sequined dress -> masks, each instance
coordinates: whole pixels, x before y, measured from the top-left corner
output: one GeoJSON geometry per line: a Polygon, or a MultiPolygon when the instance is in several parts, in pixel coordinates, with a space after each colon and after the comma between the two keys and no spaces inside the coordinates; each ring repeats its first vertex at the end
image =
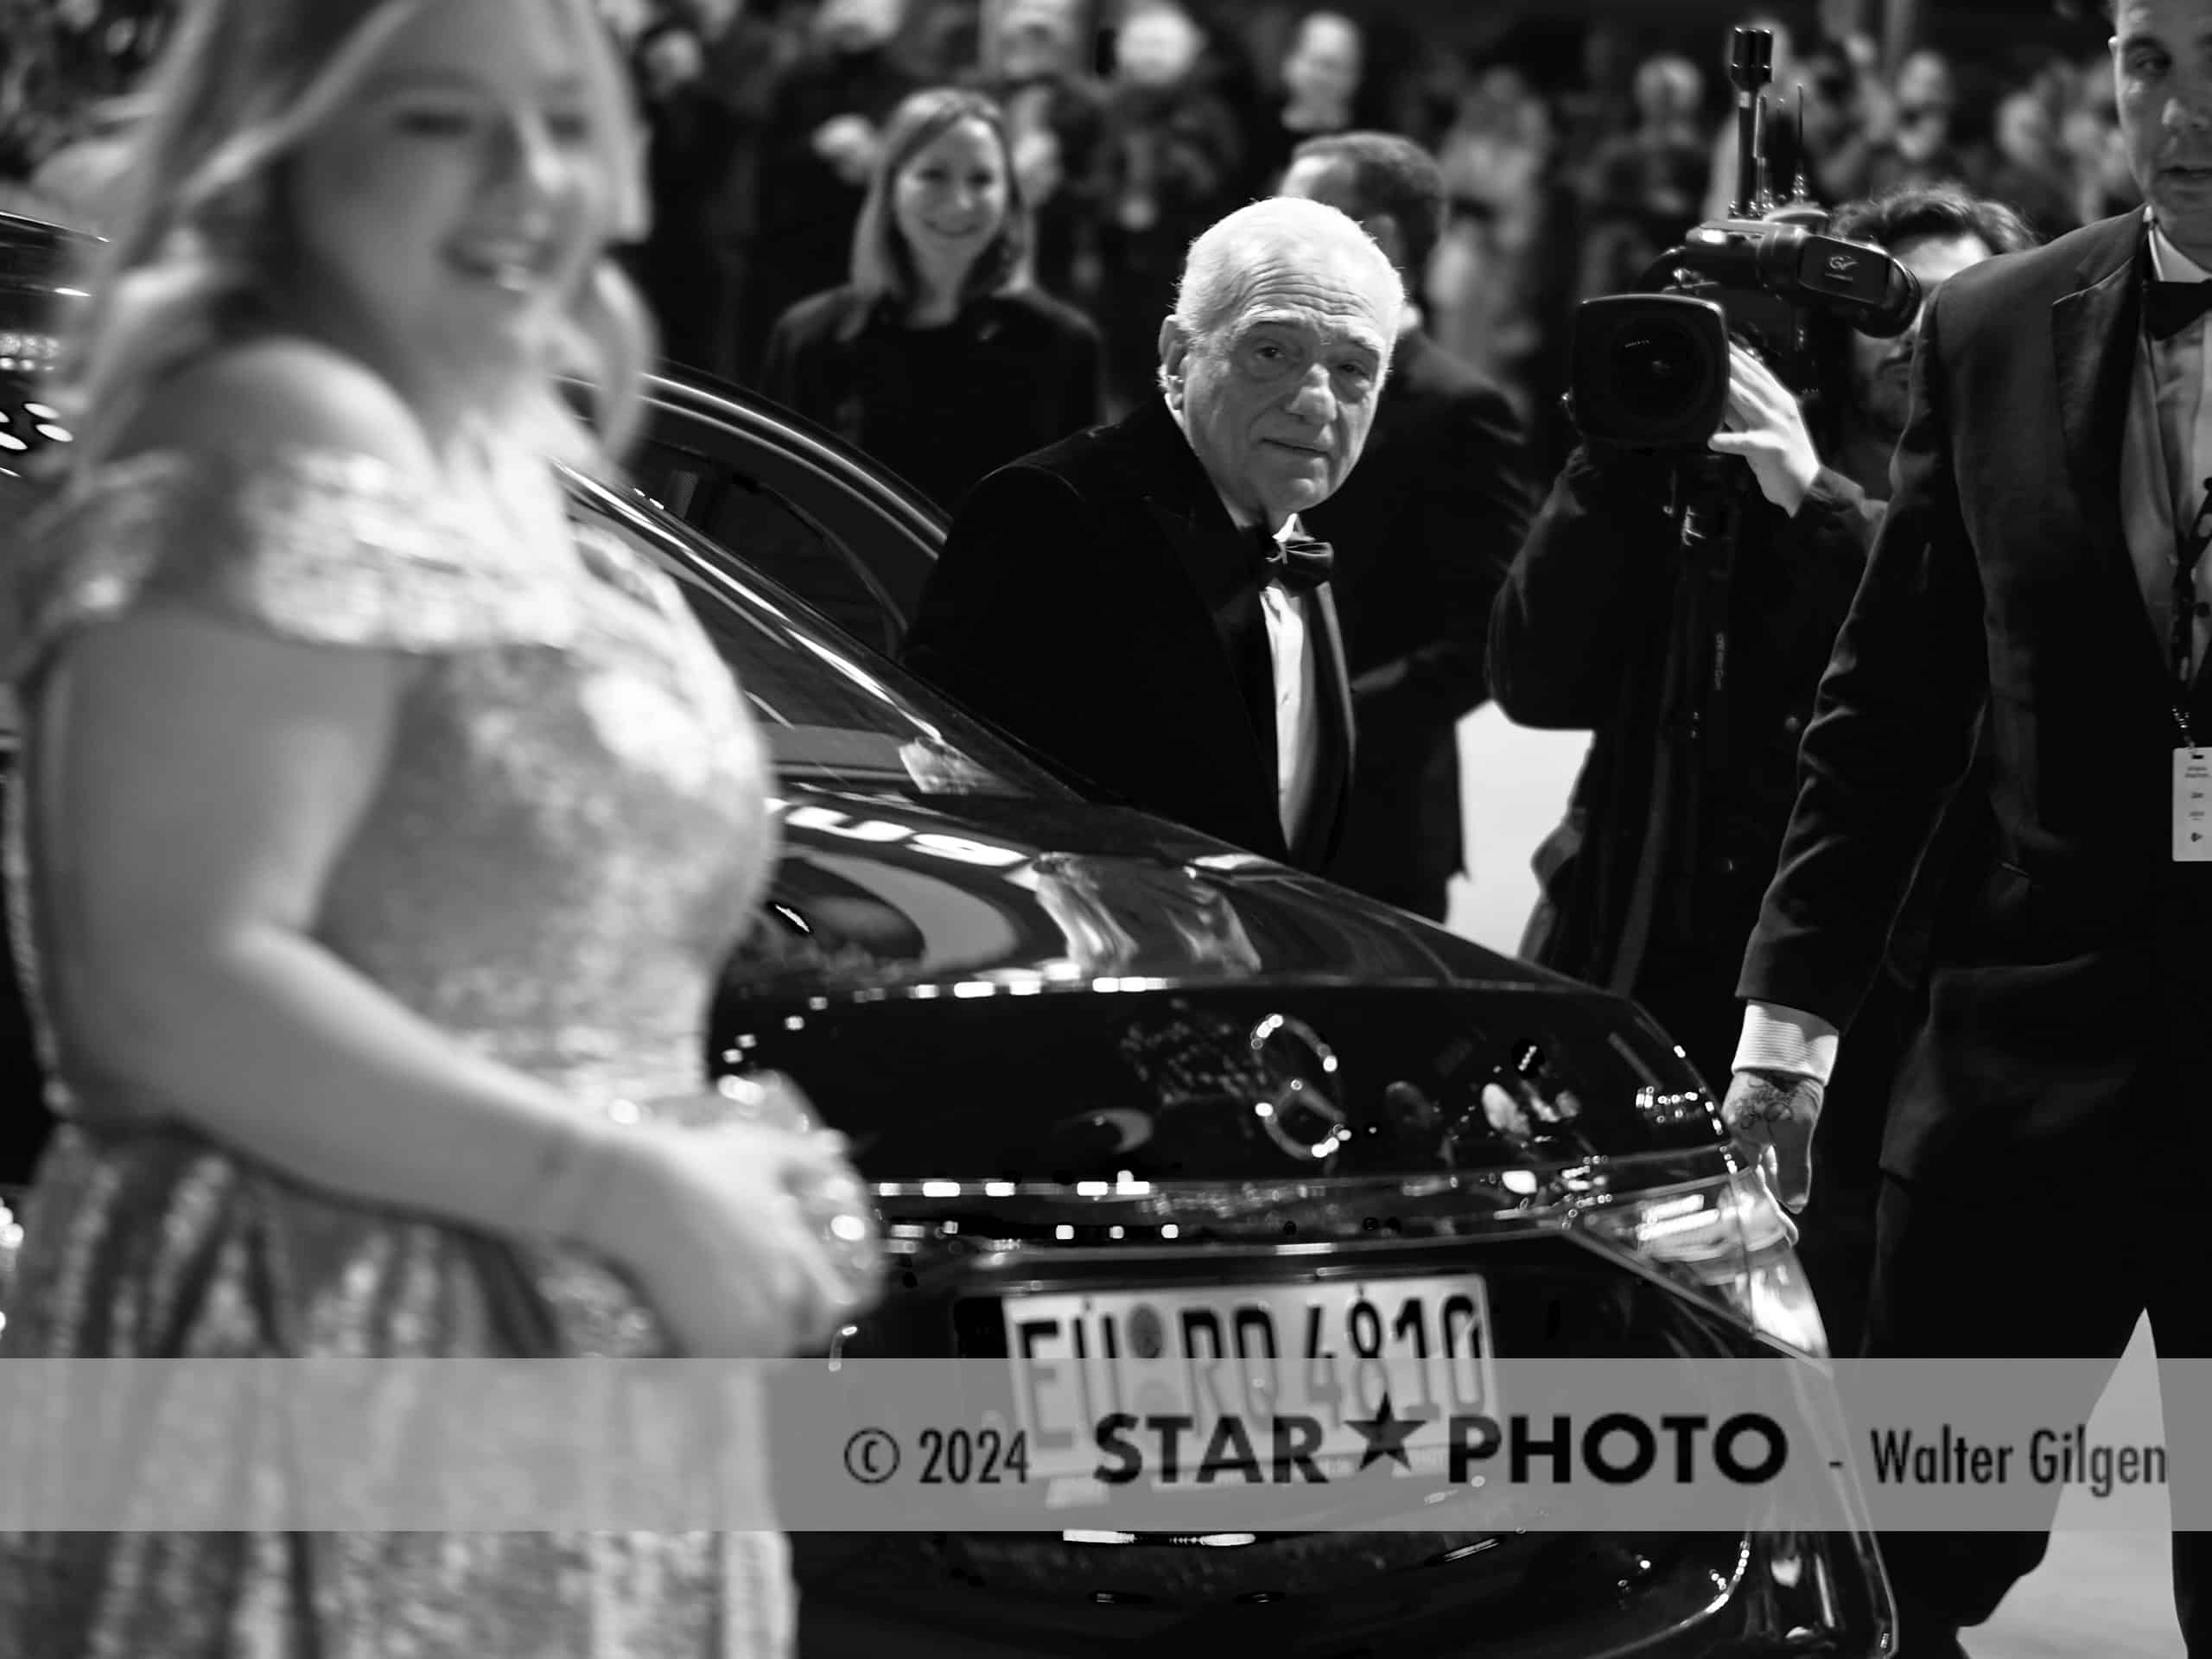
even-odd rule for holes
{"type": "MultiPolygon", "coordinates": [[[[614,534],[579,527],[573,545],[539,546],[406,484],[371,457],[308,450],[226,463],[160,452],[96,468],[29,528],[15,562],[15,682],[29,728],[54,648],[82,629],[134,610],[177,607],[232,627],[333,648],[404,652],[412,673],[384,778],[327,885],[318,941],[408,1007],[470,1046],[592,1103],[699,1090],[710,980],[753,910],[774,849],[763,747],[736,687],[670,580],[614,534]]],[[[60,1127],[33,1185],[0,1356],[520,1357],[668,1352],[651,1312],[620,1279],[592,1264],[315,1191],[181,1126],[157,1096],[118,1087],[57,1042],[39,977],[37,815],[17,807],[7,830],[18,961],[42,1033],[60,1127]]],[[[779,1534],[49,1534],[0,1540],[0,1652],[16,1659],[706,1659],[785,1653],[795,1610],[779,1534]]]]}

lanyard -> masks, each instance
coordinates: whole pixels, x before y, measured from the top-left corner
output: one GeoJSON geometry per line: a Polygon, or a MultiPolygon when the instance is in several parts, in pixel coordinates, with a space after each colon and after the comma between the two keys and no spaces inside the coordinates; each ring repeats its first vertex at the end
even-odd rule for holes
{"type": "Polygon", "coordinates": [[[2185,710],[2190,696],[2190,672],[2196,600],[2194,576],[2197,565],[2212,540],[2212,477],[2204,481],[2205,492],[2190,530],[2184,536],[2177,527],[2171,645],[2176,685],[2176,701],[2171,708],[2185,747],[2196,748],[2185,710]]]}

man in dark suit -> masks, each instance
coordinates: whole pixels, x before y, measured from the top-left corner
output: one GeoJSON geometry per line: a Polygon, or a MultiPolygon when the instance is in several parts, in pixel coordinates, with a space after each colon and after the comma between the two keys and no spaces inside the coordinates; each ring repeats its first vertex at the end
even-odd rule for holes
{"type": "MultiPolygon", "coordinates": [[[[2205,1172],[2212,1153],[2212,827],[2204,817],[2212,738],[2212,557],[2193,558],[2212,456],[2212,400],[2203,394],[2212,233],[2212,0],[2120,0],[2113,45],[2122,133],[2148,207],[1953,276],[1924,320],[1890,507],[1802,743],[1798,804],[1738,986],[1749,1002],[1724,1116],[1770,1161],[1784,1204],[1802,1205],[1822,1087],[1945,800],[1967,769],[1986,704],[1981,797],[1993,830],[1960,875],[1969,884],[1928,936],[1928,1012],[1891,1104],[1865,1353],[1872,1356],[2119,1357],[2146,1310],[2162,1357],[2212,1354],[2205,1172]]],[[[1901,1659],[1960,1653],[1958,1630],[1984,1621],[2045,1549],[2045,1533],[1888,1535],[1882,1545],[1901,1613],[1901,1659]]],[[[2171,1393],[2176,1604],[2191,1653],[2212,1653],[2212,1550],[2183,1516],[2204,1503],[2188,1462],[2202,1410],[2171,1393]]],[[[2086,1420],[2094,1400],[2033,1399],[2039,1422],[2086,1420]]],[[[2017,1366],[2012,1392],[2042,1390],[2044,1372],[2017,1366]]]]}
{"type": "MultiPolygon", "coordinates": [[[[1338,882],[1440,922],[1446,918],[1449,881],[1465,868],[1457,722],[1487,700],[1485,657],[1490,607],[1533,517],[1536,499],[1523,425],[1502,390],[1428,337],[1410,298],[1373,429],[1358,467],[1337,495],[1304,518],[1307,528],[1332,544],[1360,742],[1344,842],[1328,874],[1338,882]]],[[[1433,157],[1411,140],[1374,131],[1308,139],[1294,151],[1281,193],[1329,203],[1357,219],[1396,264],[1411,296],[1441,232],[1446,204],[1443,178],[1433,157]]]]}
{"type": "Polygon", "coordinates": [[[1299,518],[1337,491],[1360,456],[1389,363],[1404,293],[1389,260],[1351,219],[1323,204],[1279,198],[1249,205],[1209,228],[1191,245],[1173,313],[1160,328],[1160,393],[1117,424],[1078,435],[988,476],[963,503],[922,598],[903,653],[909,666],[1073,772],[1149,811],[1307,871],[1325,868],[1339,836],[1352,760],[1352,715],[1338,624],[1327,584],[1328,550],[1304,535],[1299,518]]]}

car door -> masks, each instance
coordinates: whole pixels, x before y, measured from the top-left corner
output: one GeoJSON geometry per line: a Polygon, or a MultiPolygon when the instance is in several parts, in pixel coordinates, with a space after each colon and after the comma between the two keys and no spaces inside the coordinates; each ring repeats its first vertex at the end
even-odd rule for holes
{"type": "Polygon", "coordinates": [[[734,388],[657,376],[647,385],[650,414],[644,441],[631,458],[629,470],[636,485],[658,505],[800,597],[847,632],[887,656],[895,656],[945,534],[944,515],[915,492],[837,439],[772,404],[734,388]]]}

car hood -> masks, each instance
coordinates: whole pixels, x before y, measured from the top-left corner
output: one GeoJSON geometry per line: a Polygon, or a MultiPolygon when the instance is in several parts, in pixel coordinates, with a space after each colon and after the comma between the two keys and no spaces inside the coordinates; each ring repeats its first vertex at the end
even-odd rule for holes
{"type": "Polygon", "coordinates": [[[1321,974],[1344,980],[1562,988],[1567,981],[1465,941],[1437,925],[1289,868],[1133,810],[1082,803],[980,796],[942,798],[936,803],[786,786],[776,804],[785,861],[776,887],[777,916],[804,945],[792,964],[842,986],[1037,979],[1086,984],[1105,977],[1226,983],[1321,974]]]}
{"type": "Polygon", "coordinates": [[[88,234],[0,211],[0,303],[16,327],[42,319],[47,309],[60,295],[59,289],[98,241],[88,234]]]}
{"type": "Polygon", "coordinates": [[[854,1136],[863,1169],[876,1179],[1179,1180],[1420,1173],[1712,1146],[1719,1134],[1710,1097],[1686,1059],[1633,1005],[1478,946],[1408,913],[1141,814],[1084,803],[961,797],[924,801],[813,789],[785,782],[777,804],[784,852],[764,923],[730,963],[711,1021],[716,1068],[772,1067],[799,1076],[829,1121],[854,1136]]]}

